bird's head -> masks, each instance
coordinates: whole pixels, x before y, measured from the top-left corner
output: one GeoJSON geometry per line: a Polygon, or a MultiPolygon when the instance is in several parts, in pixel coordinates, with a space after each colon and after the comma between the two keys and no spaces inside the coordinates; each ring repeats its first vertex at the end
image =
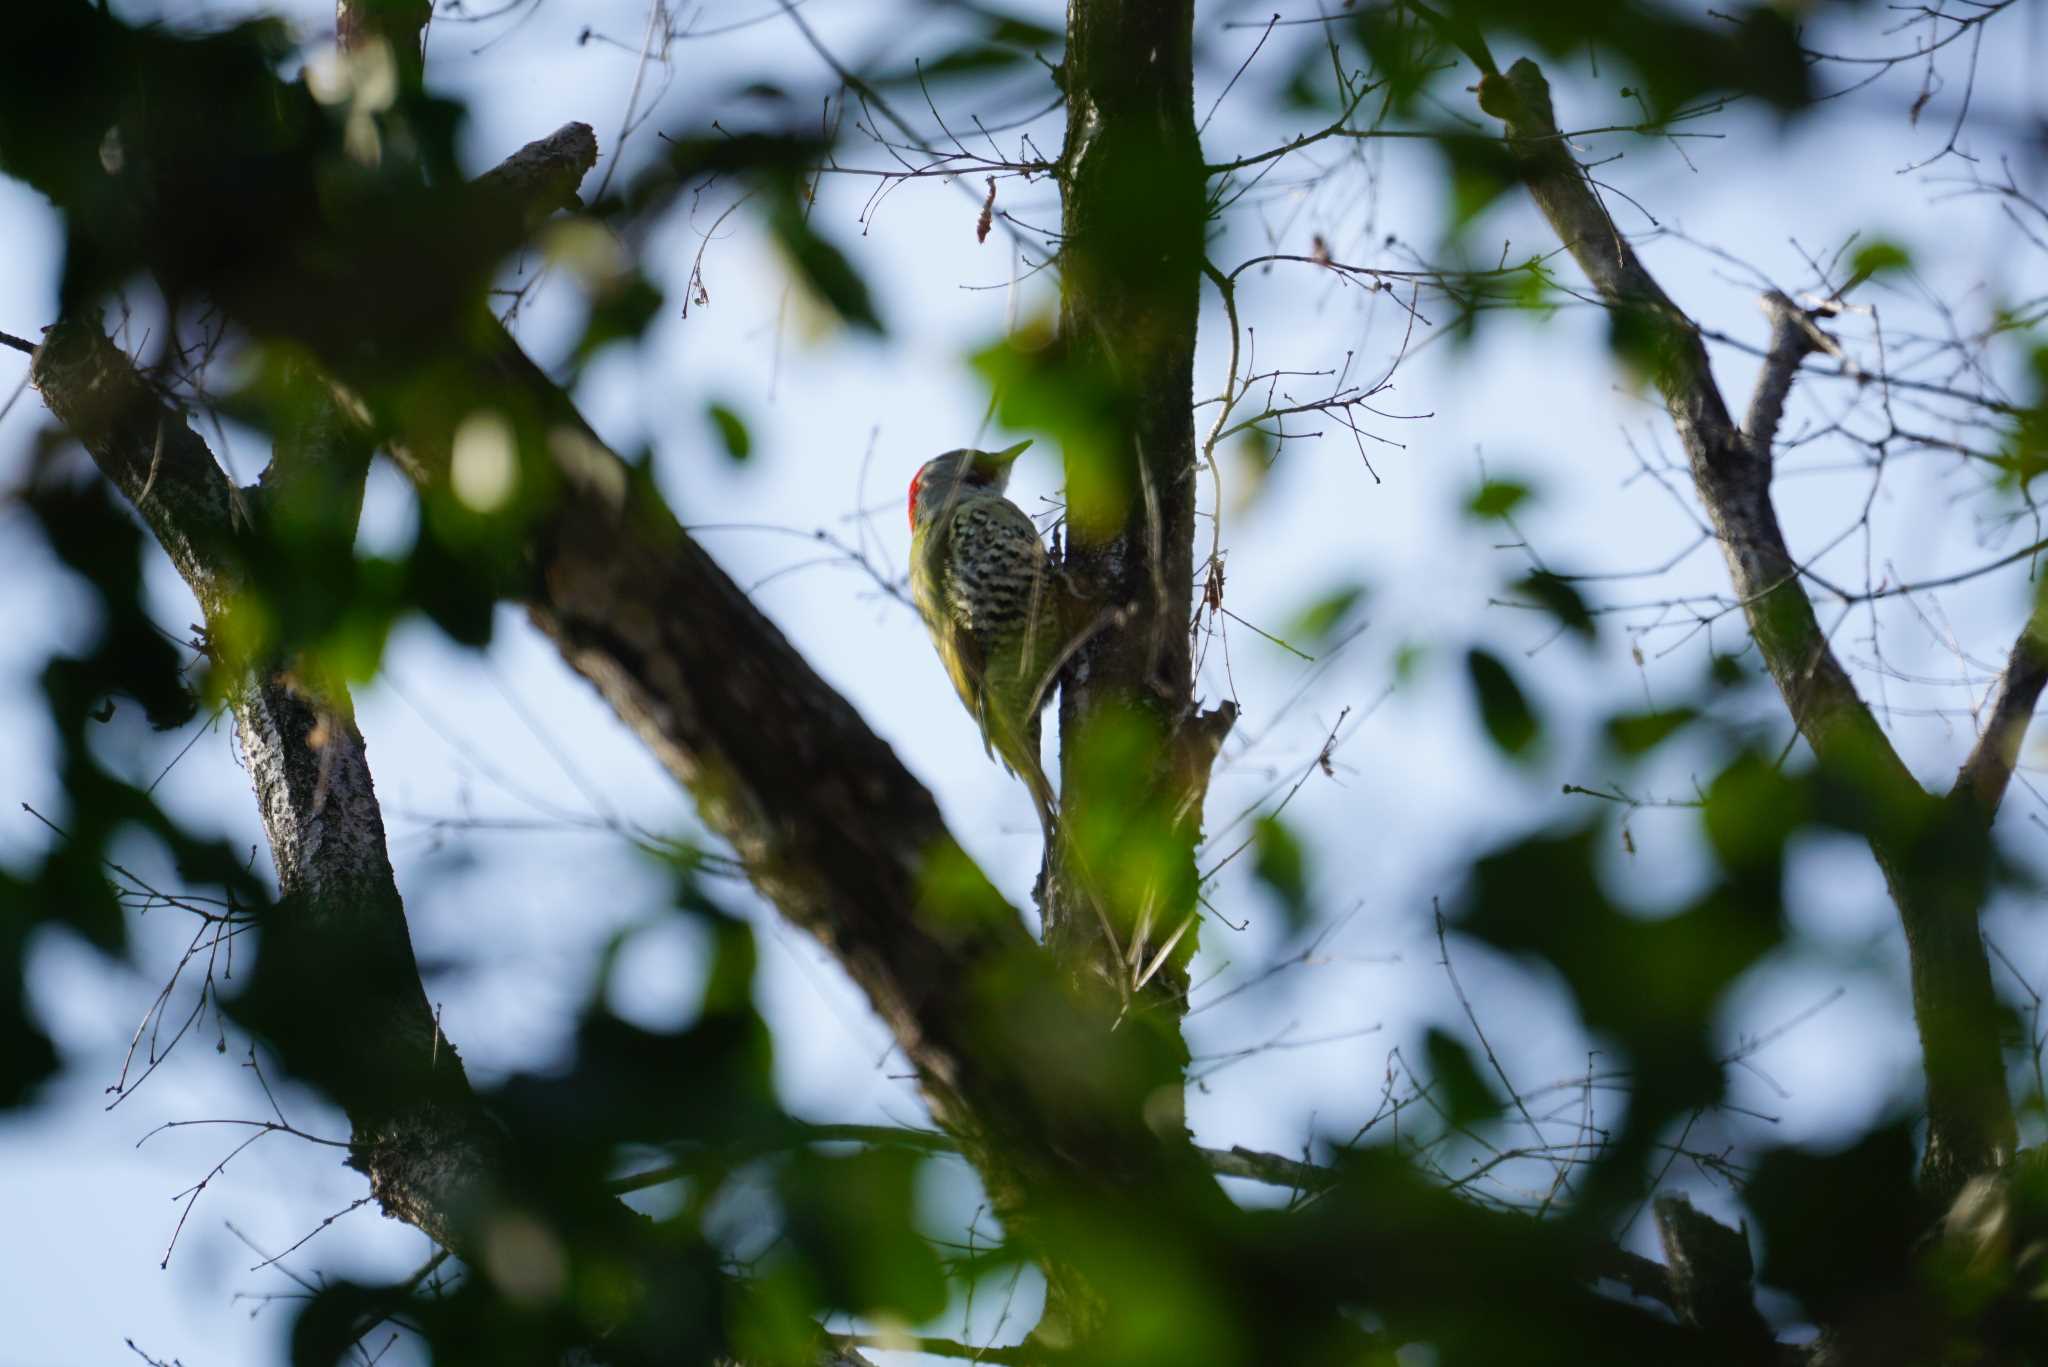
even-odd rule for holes
{"type": "Polygon", "coordinates": [[[1028,439],[1003,450],[994,452],[971,449],[959,449],[947,452],[927,462],[917,470],[909,486],[908,510],[912,530],[939,509],[970,491],[986,491],[1000,494],[1006,487],[1012,465],[1016,459],[1032,443],[1028,439]]]}

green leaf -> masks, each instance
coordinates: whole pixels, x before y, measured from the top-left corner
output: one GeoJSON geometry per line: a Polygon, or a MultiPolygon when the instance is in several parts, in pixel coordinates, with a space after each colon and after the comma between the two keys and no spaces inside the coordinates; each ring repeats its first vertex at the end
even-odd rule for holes
{"type": "Polygon", "coordinates": [[[1352,582],[1340,586],[1314,600],[1297,615],[1284,634],[1292,640],[1304,642],[1319,642],[1327,639],[1367,594],[1364,584],[1352,582]]]}
{"type": "Polygon", "coordinates": [[[751,435],[745,423],[733,409],[722,403],[715,401],[707,405],[706,414],[717,430],[726,454],[737,464],[749,460],[753,450],[751,435]]]}
{"type": "Polygon", "coordinates": [[[860,1314],[887,1313],[914,1321],[935,1316],[946,1304],[945,1280],[933,1248],[914,1228],[915,1178],[922,1159],[899,1149],[869,1149],[845,1157],[801,1150],[781,1175],[780,1189],[785,1215],[784,1235],[792,1252],[805,1261],[820,1306],[860,1314]]]}
{"type": "Polygon", "coordinates": [[[1117,435],[1119,416],[1128,400],[1119,393],[1117,379],[1062,337],[1049,319],[1032,319],[971,357],[971,364],[996,397],[998,421],[1008,429],[1046,432],[1057,441],[1065,459],[1069,521],[1074,533],[1086,540],[1110,536],[1126,522],[1139,491],[1135,467],[1117,435]]]}
{"type": "Polygon", "coordinates": [[[2032,404],[2018,413],[2014,430],[1993,463],[2002,471],[2001,483],[2024,493],[2034,478],[2048,471],[2048,346],[2036,346],[2027,351],[2026,360],[2033,388],[2032,404]]]}
{"type": "Polygon", "coordinates": [[[1805,787],[1754,752],[1737,757],[1710,785],[1703,814],[1705,830],[1723,866],[1735,875],[1773,879],[1782,866],[1785,842],[1795,829],[1810,820],[1812,803],[1805,787]]]}
{"type": "Polygon", "coordinates": [[[971,44],[942,54],[935,59],[919,62],[916,71],[928,80],[970,76],[987,76],[1017,65],[1027,56],[1016,48],[983,44],[971,44]]]}
{"type": "Polygon", "coordinates": [[[767,223],[794,270],[815,295],[846,323],[879,336],[885,331],[862,276],[854,268],[841,251],[814,230],[804,214],[795,184],[786,184],[776,196],[767,223]]]}
{"type": "Polygon", "coordinates": [[[1332,77],[1332,68],[1326,48],[1305,44],[1279,84],[1281,104],[1293,110],[1334,109],[1338,103],[1332,77]]]}
{"type": "Polygon", "coordinates": [[[1044,47],[1060,40],[1063,34],[1036,22],[1006,15],[1001,16],[988,33],[992,41],[1009,43],[1028,48],[1044,47]]]}
{"type": "Polygon", "coordinates": [[[1392,110],[1403,115],[1411,113],[1427,86],[1432,70],[1430,43],[1419,37],[1416,26],[1402,21],[1406,17],[1391,8],[1370,5],[1356,12],[1351,21],[1358,39],[1366,52],[1377,80],[1385,81],[1387,102],[1392,110]]]}
{"type": "Polygon", "coordinates": [[[1401,644],[1394,653],[1391,665],[1392,680],[1396,686],[1404,686],[1418,676],[1429,655],[1429,647],[1421,642],[1409,641],[1401,644]]]}
{"type": "Polygon", "coordinates": [[[1446,182],[1451,193],[1450,215],[1453,235],[1468,225],[1500,198],[1519,184],[1520,178],[1516,165],[1503,143],[1496,138],[1450,135],[1437,139],[1438,149],[1448,164],[1446,182]]]}
{"type": "Polygon", "coordinates": [[[1857,278],[1866,278],[1880,273],[1910,270],[1912,265],[1910,254],[1904,246],[1886,239],[1874,239],[1863,244],[1854,254],[1851,261],[1852,271],[1857,278]]]}
{"type": "Polygon", "coordinates": [[[934,924],[948,929],[993,926],[1014,913],[989,883],[985,874],[959,846],[946,838],[927,848],[917,870],[918,913],[934,924]]]}
{"type": "Polygon", "coordinates": [[[1761,1278],[1794,1293],[1817,1317],[1832,1317],[1867,1299],[1873,1286],[1895,1285],[1907,1275],[1930,1217],[1915,1182],[1914,1142],[1909,1125],[1896,1121],[1869,1132],[1847,1147],[1832,1153],[1786,1147],[1767,1152],[1757,1163],[1744,1190],[1744,1200],[1755,1217],[1764,1248],[1761,1278]]]}
{"type": "Polygon", "coordinates": [[[613,342],[637,340],[660,312],[664,301],[661,291],[643,275],[634,272],[611,284],[593,297],[585,327],[571,354],[571,366],[581,366],[603,347],[613,342]]]}
{"type": "Polygon", "coordinates": [[[1635,1083],[1627,1124],[1638,1140],[1655,1133],[1662,1118],[1719,1098],[1724,1081],[1714,1026],[1720,1002],[1731,985],[1783,937],[1775,903],[1766,898],[1731,895],[1726,886],[1715,888],[1682,912],[1651,921],[1615,904],[1598,877],[1595,854],[1608,838],[1598,822],[1571,833],[1530,837],[1490,854],[1476,864],[1460,929],[1506,952],[1535,954],[1563,975],[1589,1028],[1606,1032],[1633,1058],[1635,1083]]]}
{"type": "Polygon", "coordinates": [[[1555,290],[1537,263],[1532,262],[1528,268],[1515,277],[1512,294],[1514,307],[1532,311],[1555,309],[1559,304],[1562,296],[1560,291],[1555,290]]]}
{"type": "Polygon", "coordinates": [[[1480,485],[1466,502],[1465,509],[1470,516],[1483,520],[1496,520],[1508,517],[1531,496],[1533,491],[1529,486],[1514,480],[1489,479],[1480,485]]]}
{"type": "Polygon", "coordinates": [[[1696,337],[1682,320],[1646,304],[1613,308],[1609,313],[1609,346],[1616,358],[1639,380],[1653,383],[1668,389],[1688,383],[1699,356],[1696,337]]]}
{"type": "Polygon", "coordinates": [[[1500,1104],[1469,1050],[1462,1042],[1433,1026],[1425,1037],[1425,1053],[1428,1061],[1430,1090],[1453,1128],[1462,1128],[1499,1112],[1500,1104]]]}
{"type": "Polygon", "coordinates": [[[1474,648],[1467,653],[1467,669],[1483,725],[1495,744],[1506,754],[1518,757],[1526,755],[1540,736],[1541,724],[1510,672],[1498,658],[1483,649],[1474,648]]]}
{"type": "Polygon", "coordinates": [[[1608,741],[1623,754],[1633,757],[1647,753],[1697,718],[1698,713],[1689,706],[1666,711],[1618,714],[1609,718],[1605,728],[1608,741]]]}
{"type": "Polygon", "coordinates": [[[35,1085],[56,1071],[59,1064],[54,1045],[29,1013],[23,973],[29,929],[30,889],[0,870],[0,1111],[24,1102],[35,1085]]]}
{"type": "Polygon", "coordinates": [[[1517,582],[1513,587],[1522,595],[1532,600],[1568,630],[1588,642],[1595,641],[1597,634],[1594,621],[1581,596],[1569,581],[1547,571],[1537,571],[1517,582]]]}
{"type": "Polygon", "coordinates": [[[1309,915],[1308,864],[1306,851],[1299,839],[1277,816],[1262,816],[1254,826],[1254,876],[1278,897],[1291,926],[1298,927],[1306,923],[1309,915]]]}

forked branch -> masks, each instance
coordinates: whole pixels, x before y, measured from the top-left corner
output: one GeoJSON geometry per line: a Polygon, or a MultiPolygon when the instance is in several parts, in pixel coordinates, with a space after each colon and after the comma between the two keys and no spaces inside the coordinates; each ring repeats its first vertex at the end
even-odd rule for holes
{"type": "MultiPolygon", "coordinates": [[[[2014,1149],[2016,1129],[2004,1079],[1997,1005],[1978,923],[1989,851],[1912,777],[1836,657],[1801,584],[1801,568],[1787,547],[1771,497],[1771,445],[1796,369],[1805,356],[1831,345],[1813,321],[1780,294],[1765,298],[1774,333],[1744,431],[1736,426],[1713,376],[1700,330],[1648,273],[1559,136],[1546,80],[1527,59],[1480,80],[1480,107],[1504,121],[1511,152],[1534,200],[1612,313],[1633,359],[1647,367],[1684,446],[1696,491],[1712,522],[1753,637],[1793,720],[1826,771],[1856,787],[1868,805],[1865,833],[1899,909],[1909,951],[1915,1012],[1926,1072],[1929,1136],[1922,1177],[1937,1198],[1951,1196],[1970,1176],[2002,1166],[2014,1149]]],[[[1986,734],[1990,755],[2003,755],[2039,691],[2037,634],[2032,623],[2008,675],[2019,686],[2002,695],[1986,734]]],[[[1987,760],[1978,802],[1996,802],[1995,762],[1987,760]]]]}

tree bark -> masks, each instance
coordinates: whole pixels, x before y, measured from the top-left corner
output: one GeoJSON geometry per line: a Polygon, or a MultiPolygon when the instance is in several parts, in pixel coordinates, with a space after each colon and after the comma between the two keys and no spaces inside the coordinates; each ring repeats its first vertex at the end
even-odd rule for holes
{"type": "Polygon", "coordinates": [[[1060,853],[1045,909],[1047,945],[1071,975],[1113,979],[1124,993],[1153,970],[1145,1004],[1177,1046],[1197,889],[1194,861],[1210,764],[1235,710],[1196,713],[1190,636],[1196,491],[1192,383],[1207,187],[1192,101],[1192,4],[1185,0],[1072,0],[1064,75],[1069,130],[1059,169],[1063,193],[1062,338],[1071,384],[1097,394],[1092,421],[1067,433],[1068,528],[1065,568],[1110,625],[1088,636],[1071,663],[1062,692],[1062,811],[1071,842],[1060,853]]]}
{"type": "MultiPolygon", "coordinates": [[[[247,150],[223,133],[163,147],[140,127],[120,188],[161,209],[176,231],[134,236],[130,217],[96,218],[77,198],[109,192],[95,144],[71,146],[87,167],[51,155],[24,162],[24,173],[69,213],[73,236],[114,256],[132,252],[182,290],[208,294],[255,335],[306,347],[418,481],[429,508],[447,499],[454,430],[479,409],[498,413],[516,434],[520,500],[512,536],[519,553],[495,589],[519,601],[699,803],[708,824],[733,845],[760,891],[836,955],[900,1044],[937,1119],[978,1167],[998,1214],[1021,1244],[1060,1242],[1061,1220],[1159,1208],[1215,1212],[1225,1203],[1182,1135],[1163,1145],[1142,1114],[1156,1079],[1178,1080],[1177,1060],[1152,1032],[1113,1028],[1114,1011],[1073,997],[1021,924],[947,832],[930,794],[675,521],[649,480],[611,450],[489,314],[475,260],[523,238],[526,222],[493,220],[488,196],[461,187],[403,192],[378,211],[359,199],[338,220],[311,170],[333,154],[324,144],[268,152],[271,175],[241,175],[247,150]],[[449,242],[453,224],[476,232],[449,242]]],[[[204,43],[124,28],[77,5],[46,10],[51,42],[137,48],[158,90],[192,108],[226,100],[299,110],[304,97],[254,62],[222,63],[204,43]]],[[[124,86],[102,74],[71,92],[101,129],[121,122],[124,86]]],[[[44,136],[41,124],[0,95],[0,154],[44,136]]]]}
{"type": "MultiPolygon", "coordinates": [[[[1788,299],[1766,296],[1774,338],[1750,408],[1748,430],[1737,427],[1715,382],[1698,328],[1650,276],[1591,188],[1558,132],[1546,80],[1527,59],[1479,84],[1480,105],[1505,122],[1509,145],[1534,200],[1645,360],[1687,454],[1696,491],[1711,518],[1749,627],[1791,717],[1827,775],[1861,799],[1863,829],[1898,910],[1908,946],[1914,1011],[1923,1051],[1929,1129],[1921,1179],[1931,1195],[1945,1203],[1972,1176],[2002,1167],[2013,1154],[2017,1136],[2000,1044],[2001,1017],[1977,918],[1990,880],[1989,818],[2003,785],[1971,780],[1996,764],[1968,766],[1950,799],[1935,799],[1911,776],[1832,651],[1802,585],[1800,568],[1787,546],[1771,499],[1772,441],[1796,368],[1816,344],[1817,328],[1788,299]]],[[[2030,703],[2041,687],[2034,622],[2015,651],[2004,694],[2030,703]]],[[[1993,723],[1994,753],[2017,752],[2015,706],[2001,703],[1993,723]]]]}
{"type": "MultiPolygon", "coordinates": [[[[277,872],[281,900],[261,917],[264,940],[258,967],[237,1008],[276,1042],[289,1069],[323,1087],[344,1109],[351,1123],[350,1163],[365,1173],[384,1208],[452,1249],[463,1248],[490,1189],[494,1144],[454,1047],[441,1037],[420,981],[385,843],[380,809],[345,691],[314,692],[281,660],[250,661],[229,680],[228,699],[277,872]]],[[[222,640],[237,599],[252,588],[244,573],[249,547],[236,508],[262,504],[260,491],[235,492],[200,438],[92,323],[73,319],[53,327],[35,356],[30,377],[45,401],[142,517],[199,601],[212,640],[222,640]]],[[[338,445],[318,455],[297,447],[301,461],[367,462],[338,445]]]]}

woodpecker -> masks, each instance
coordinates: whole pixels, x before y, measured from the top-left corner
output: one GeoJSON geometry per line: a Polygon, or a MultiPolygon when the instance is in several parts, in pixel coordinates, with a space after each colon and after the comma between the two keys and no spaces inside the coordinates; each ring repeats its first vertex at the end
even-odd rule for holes
{"type": "Polygon", "coordinates": [[[1027,785],[1049,843],[1054,827],[1051,789],[1040,762],[1040,711],[1049,696],[1062,651],[1054,567],[1031,519],[1003,495],[1013,463],[1030,441],[996,452],[959,448],[932,459],[919,468],[909,486],[910,580],[913,599],[956,691],[982,732],[986,749],[1027,785]]]}

